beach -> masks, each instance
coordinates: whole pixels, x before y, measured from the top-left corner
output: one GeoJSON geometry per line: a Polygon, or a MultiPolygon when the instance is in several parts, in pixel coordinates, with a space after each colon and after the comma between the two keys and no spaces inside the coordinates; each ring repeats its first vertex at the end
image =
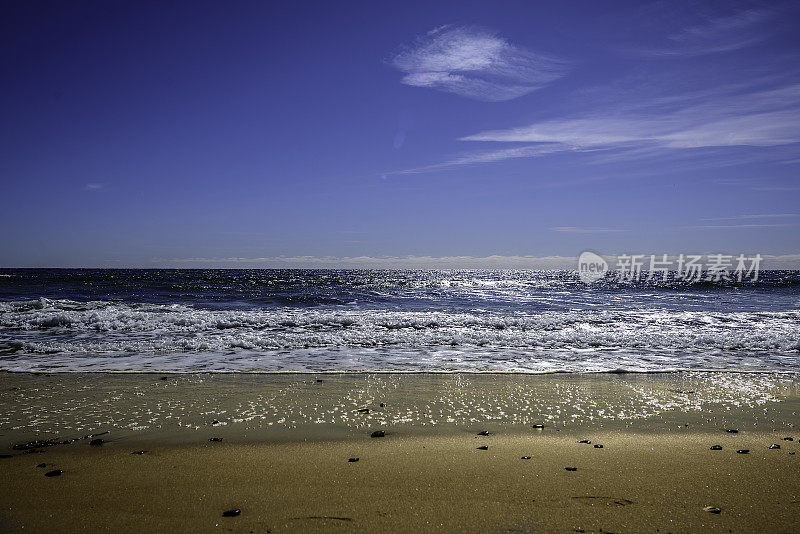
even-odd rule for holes
{"type": "Polygon", "coordinates": [[[732,373],[588,374],[521,375],[517,374],[160,374],[2,373],[0,436],[3,448],[2,525],[10,532],[80,531],[265,532],[389,531],[508,532],[793,532],[800,520],[800,482],[797,457],[799,390],[795,375],[732,373]]]}

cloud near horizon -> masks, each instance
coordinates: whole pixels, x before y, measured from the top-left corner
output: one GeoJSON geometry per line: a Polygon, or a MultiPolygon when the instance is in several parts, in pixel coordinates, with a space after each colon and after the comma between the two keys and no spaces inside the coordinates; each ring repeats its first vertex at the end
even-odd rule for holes
{"type": "Polygon", "coordinates": [[[390,61],[396,68],[405,73],[401,83],[413,86],[431,88],[482,101],[504,101],[514,99],[536,90],[563,76],[568,66],[564,61],[517,46],[489,31],[473,27],[442,26],[431,31],[425,36],[417,39],[413,45],[404,48],[390,61]]]}
{"type": "MultiPolygon", "coordinates": [[[[322,257],[308,256],[249,258],[214,258],[152,259],[150,267],[183,268],[247,268],[374,269],[523,269],[546,270],[575,270],[577,265],[577,252],[575,256],[526,256],[522,255],[512,256],[493,255],[487,256],[418,256],[372,257],[368,256],[352,257],[322,257]]],[[[800,253],[781,255],[761,254],[763,258],[762,269],[800,269],[800,253]]],[[[754,255],[752,251],[733,251],[738,254],[754,255]]],[[[602,254],[608,260],[617,256],[611,254],[602,254]]],[[[718,251],[703,253],[697,252],[703,255],[716,254],[718,251]]],[[[670,255],[670,259],[676,259],[675,255],[670,255]]]]}

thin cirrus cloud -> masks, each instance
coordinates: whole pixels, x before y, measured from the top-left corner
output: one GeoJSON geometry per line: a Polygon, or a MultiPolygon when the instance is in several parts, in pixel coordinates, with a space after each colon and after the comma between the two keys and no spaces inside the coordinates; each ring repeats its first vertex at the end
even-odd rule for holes
{"type": "Polygon", "coordinates": [[[564,75],[567,69],[566,62],[513,44],[491,32],[480,28],[444,26],[433,30],[396,54],[391,61],[393,66],[405,73],[401,83],[412,86],[430,88],[482,101],[505,101],[517,98],[541,88],[564,75]]]}
{"type": "Polygon", "coordinates": [[[466,153],[439,163],[395,172],[389,174],[409,174],[450,169],[466,165],[497,162],[509,159],[533,157],[569,152],[603,152],[608,160],[650,157],[654,155],[692,149],[722,149],[730,147],[749,147],[760,149],[800,144],[800,84],[786,84],[763,88],[755,81],[749,85],[738,84],[732,87],[720,87],[698,99],[696,94],[674,95],[666,99],[647,98],[643,95],[640,102],[627,102],[623,105],[583,116],[551,119],[520,127],[485,131],[461,137],[460,141],[488,143],[516,143],[513,148],[494,148],[466,153]]]}
{"type": "Polygon", "coordinates": [[[626,51],[630,55],[652,59],[679,58],[726,52],[742,49],[764,41],[771,34],[765,26],[773,21],[783,11],[779,5],[773,7],[744,9],[731,14],[710,18],[668,36],[668,43],[661,47],[653,48],[637,48],[626,51]]]}
{"type": "Polygon", "coordinates": [[[618,229],[599,227],[585,227],[563,226],[550,228],[553,231],[564,233],[592,234],[611,233],[623,232],[625,230],[618,229]]]}
{"type": "Polygon", "coordinates": [[[759,219],[784,218],[791,217],[796,217],[800,214],[794,213],[775,213],[771,214],[748,214],[725,217],[705,218],[699,219],[705,221],[713,221],[736,220],[759,219]]]}

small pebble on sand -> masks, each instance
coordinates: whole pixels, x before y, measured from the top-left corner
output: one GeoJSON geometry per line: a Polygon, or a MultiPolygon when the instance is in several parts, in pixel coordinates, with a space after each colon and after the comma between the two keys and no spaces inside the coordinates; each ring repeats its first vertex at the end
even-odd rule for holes
{"type": "Polygon", "coordinates": [[[717,507],[711,506],[707,506],[703,508],[703,511],[710,513],[716,514],[720,514],[721,513],[721,509],[717,507]]]}
{"type": "Polygon", "coordinates": [[[779,444],[772,444],[767,448],[772,449],[779,449],[781,448],[779,444]]]}
{"type": "Polygon", "coordinates": [[[749,453],[749,449],[741,449],[736,451],[739,454],[747,454],[749,453]]]}
{"type": "Polygon", "coordinates": [[[54,477],[59,476],[64,472],[61,470],[57,470],[59,469],[55,470],[49,471],[44,475],[47,477],[54,477]]]}
{"type": "Polygon", "coordinates": [[[478,450],[488,450],[488,446],[486,445],[481,446],[477,447],[478,450]]]}
{"type": "Polygon", "coordinates": [[[577,467],[565,467],[565,470],[568,471],[577,471],[577,467]]]}
{"type": "Polygon", "coordinates": [[[376,438],[385,437],[385,431],[381,430],[377,430],[371,433],[371,438],[376,438]]]}
{"type": "Polygon", "coordinates": [[[222,515],[225,517],[235,517],[240,515],[242,510],[238,509],[232,509],[224,511],[222,515]]]}
{"type": "Polygon", "coordinates": [[[358,462],[359,460],[359,458],[358,457],[348,458],[348,462],[358,462]]]}

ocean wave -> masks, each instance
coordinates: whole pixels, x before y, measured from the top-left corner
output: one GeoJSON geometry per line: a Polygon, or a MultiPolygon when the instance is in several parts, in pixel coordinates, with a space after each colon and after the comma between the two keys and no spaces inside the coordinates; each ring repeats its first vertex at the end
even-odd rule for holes
{"type": "Polygon", "coordinates": [[[113,354],[118,353],[161,354],[188,352],[268,351],[321,348],[374,348],[389,347],[409,349],[444,347],[499,350],[604,351],[633,350],[690,353],[721,351],[731,353],[800,352],[800,310],[773,312],[707,312],[658,309],[636,310],[602,310],[524,313],[472,312],[298,308],[288,307],[248,310],[208,310],[181,304],[157,304],[37,299],[30,301],[0,302],[0,360],[10,354],[113,354]]]}

